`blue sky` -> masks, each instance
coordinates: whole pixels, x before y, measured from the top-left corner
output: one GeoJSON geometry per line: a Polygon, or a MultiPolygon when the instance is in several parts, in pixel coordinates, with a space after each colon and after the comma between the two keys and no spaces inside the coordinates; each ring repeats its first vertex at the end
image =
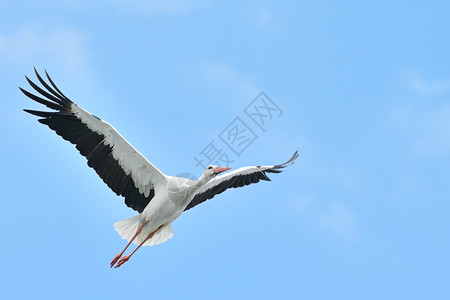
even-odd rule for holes
{"type": "Polygon", "coordinates": [[[0,297],[6,299],[154,298],[167,299],[450,299],[450,227],[450,73],[448,31],[450,26],[448,1],[228,1],[93,1],[80,4],[73,1],[0,1],[0,85],[2,93],[1,127],[2,193],[0,225],[2,229],[0,297]],[[115,231],[112,223],[135,215],[102,182],[77,151],[21,109],[40,107],[22,95],[16,86],[28,87],[23,75],[34,78],[33,68],[47,69],[61,90],[79,105],[114,125],[129,141],[166,174],[202,174],[194,159],[211,142],[232,160],[231,167],[282,163],[298,148],[301,154],[295,165],[272,177],[272,181],[228,191],[184,214],[173,223],[174,237],[162,245],[143,248],[121,269],[109,269],[109,262],[125,244],[115,231]],[[257,138],[237,156],[219,136],[237,117],[254,131],[257,138]],[[282,110],[261,128],[244,112],[247,106],[263,91],[282,110]]]}

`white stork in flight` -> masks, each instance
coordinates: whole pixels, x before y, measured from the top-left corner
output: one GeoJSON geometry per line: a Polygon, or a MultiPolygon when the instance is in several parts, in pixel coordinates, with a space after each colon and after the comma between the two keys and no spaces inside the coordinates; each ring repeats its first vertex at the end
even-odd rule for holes
{"type": "Polygon", "coordinates": [[[140,214],[114,224],[116,230],[122,238],[128,240],[128,244],[110,263],[111,267],[118,267],[125,263],[141,246],[151,246],[164,242],[173,236],[171,223],[184,212],[226,190],[230,188],[237,188],[264,180],[270,181],[266,173],[279,173],[287,166],[292,164],[298,156],[298,151],[285,163],[277,165],[243,167],[227,173],[221,174],[231,168],[209,165],[198,179],[194,181],[184,178],[165,175],[142,155],[109,124],[79,107],[61,92],[46,72],[47,82],[34,70],[42,88],[26,77],[29,84],[40,96],[36,95],[20,88],[23,93],[30,98],[54,111],[39,111],[26,109],[23,111],[40,117],[39,122],[46,125],[64,139],[76,145],[77,150],[87,159],[88,166],[94,169],[113,192],[125,198],[125,204],[140,214]],[[138,246],[128,255],[122,256],[132,242],[138,246]]]}

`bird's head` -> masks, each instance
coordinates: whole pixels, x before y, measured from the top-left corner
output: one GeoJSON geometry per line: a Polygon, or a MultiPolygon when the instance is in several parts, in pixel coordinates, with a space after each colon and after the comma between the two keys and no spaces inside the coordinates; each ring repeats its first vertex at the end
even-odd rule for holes
{"type": "Polygon", "coordinates": [[[208,166],[207,166],[204,172],[204,176],[207,178],[212,178],[221,173],[231,169],[231,167],[221,167],[214,165],[210,165],[208,166]]]}

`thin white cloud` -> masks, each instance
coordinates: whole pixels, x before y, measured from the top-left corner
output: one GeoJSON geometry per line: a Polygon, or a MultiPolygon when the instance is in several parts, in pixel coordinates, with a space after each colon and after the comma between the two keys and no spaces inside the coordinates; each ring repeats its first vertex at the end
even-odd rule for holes
{"type": "Polygon", "coordinates": [[[450,153],[450,105],[445,105],[443,106],[431,111],[424,116],[422,126],[424,130],[425,134],[418,137],[416,141],[416,149],[423,153],[439,153],[443,154],[446,153],[450,153]]]}
{"type": "Polygon", "coordinates": [[[278,31],[283,28],[281,21],[277,19],[274,15],[274,13],[266,8],[260,8],[256,13],[254,16],[253,21],[258,27],[270,33],[278,31]]]}
{"type": "Polygon", "coordinates": [[[409,154],[422,156],[445,155],[450,153],[450,103],[447,101],[450,96],[450,77],[432,80],[428,79],[418,72],[410,72],[405,75],[406,82],[409,89],[415,92],[419,95],[429,97],[410,99],[411,95],[407,93],[408,100],[399,101],[387,111],[387,121],[383,126],[392,134],[397,135],[398,139],[403,140],[405,145],[405,154],[409,154]]]}
{"type": "Polygon", "coordinates": [[[323,214],[319,218],[319,223],[320,227],[337,235],[343,238],[348,240],[352,240],[355,236],[355,220],[354,213],[347,207],[342,204],[338,203],[331,203],[327,208],[323,214]]]}
{"type": "Polygon", "coordinates": [[[292,213],[299,215],[305,226],[316,232],[326,238],[336,239],[347,242],[352,241],[358,238],[357,231],[357,215],[349,202],[358,199],[365,183],[365,174],[358,166],[354,167],[339,162],[339,160],[335,162],[323,161],[324,160],[315,161],[313,153],[321,152],[321,149],[316,147],[308,138],[303,143],[308,152],[304,154],[306,158],[301,161],[302,174],[308,174],[305,182],[307,187],[309,182],[314,183],[321,182],[321,185],[328,187],[324,190],[318,190],[314,188],[311,190],[306,189],[300,195],[296,194],[292,196],[293,202],[292,213]],[[335,190],[330,198],[330,189],[335,190]]]}
{"type": "Polygon", "coordinates": [[[391,109],[389,113],[390,116],[389,131],[395,134],[398,134],[401,139],[406,141],[405,144],[406,148],[411,154],[418,155],[444,155],[450,153],[450,104],[446,103],[442,104],[437,103],[431,107],[424,107],[420,103],[408,102],[397,106],[391,109]]]}
{"type": "Polygon", "coordinates": [[[253,5],[251,6],[242,7],[239,11],[239,15],[249,22],[253,26],[261,31],[271,34],[280,31],[284,26],[284,25],[280,18],[276,17],[274,11],[262,6],[253,5]]]}
{"type": "Polygon", "coordinates": [[[352,167],[339,161],[316,161],[314,158],[316,153],[324,150],[316,146],[307,138],[303,138],[300,143],[306,150],[305,156],[309,156],[309,158],[302,161],[302,168],[306,174],[309,174],[310,179],[319,180],[331,186],[337,186],[341,189],[350,192],[357,190],[362,184],[364,180],[364,175],[361,169],[357,167],[352,167]]]}
{"type": "Polygon", "coordinates": [[[87,60],[85,48],[85,38],[83,34],[76,30],[69,28],[62,28],[51,30],[49,32],[30,27],[23,27],[8,35],[0,33],[0,53],[3,59],[17,63],[35,64],[40,61],[44,61],[49,59],[73,69],[85,65],[87,60]]]}
{"type": "Polygon", "coordinates": [[[306,195],[302,195],[295,199],[293,211],[301,216],[304,221],[315,230],[323,234],[341,239],[347,241],[354,240],[356,237],[356,221],[355,214],[352,209],[340,202],[328,202],[325,204],[317,197],[306,195]]]}
{"type": "Polygon", "coordinates": [[[6,49],[6,45],[7,41],[4,39],[6,38],[0,35],[0,51],[2,51],[2,49],[6,49]]]}
{"type": "Polygon", "coordinates": [[[420,73],[416,72],[410,72],[407,76],[407,83],[410,88],[414,91],[424,95],[432,95],[450,91],[450,78],[430,80],[425,78],[420,73]]]}
{"type": "Polygon", "coordinates": [[[204,70],[205,82],[210,83],[216,84],[229,91],[234,91],[244,96],[245,99],[252,99],[262,91],[257,88],[253,82],[254,80],[248,76],[243,75],[230,65],[228,64],[217,62],[210,62],[205,64],[204,70]]]}
{"type": "MultiPolygon", "coordinates": [[[[98,84],[97,78],[93,75],[89,57],[88,39],[83,32],[69,27],[55,28],[47,30],[39,26],[34,27],[22,27],[7,34],[0,32],[0,63],[11,68],[27,70],[25,74],[32,77],[32,68],[34,66],[40,71],[45,68],[57,83],[63,80],[63,74],[69,76],[70,82],[74,86],[83,86],[83,90],[87,93],[94,94],[96,89],[92,89],[98,84]]],[[[65,88],[71,88],[66,82],[65,88]]]]}
{"type": "Polygon", "coordinates": [[[202,0],[166,0],[168,1],[160,0],[111,0],[111,2],[118,5],[122,8],[128,10],[137,10],[148,13],[168,14],[173,15],[177,15],[189,12],[195,10],[195,9],[204,5],[206,1],[202,0]]]}

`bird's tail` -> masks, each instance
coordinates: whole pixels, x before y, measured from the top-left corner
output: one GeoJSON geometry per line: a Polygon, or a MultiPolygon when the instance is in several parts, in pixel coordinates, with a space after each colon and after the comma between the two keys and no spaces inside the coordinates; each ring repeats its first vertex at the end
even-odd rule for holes
{"type": "MultiPolygon", "coordinates": [[[[135,216],[115,223],[114,226],[116,230],[123,239],[130,241],[133,237],[141,224],[142,224],[141,219],[139,214],[135,216]]],[[[151,246],[159,244],[164,242],[173,237],[173,231],[170,223],[164,226],[157,231],[151,238],[144,243],[143,246],[151,246]]],[[[133,241],[133,243],[138,245],[142,243],[151,231],[148,230],[146,226],[144,226],[141,232],[133,241]]]]}

